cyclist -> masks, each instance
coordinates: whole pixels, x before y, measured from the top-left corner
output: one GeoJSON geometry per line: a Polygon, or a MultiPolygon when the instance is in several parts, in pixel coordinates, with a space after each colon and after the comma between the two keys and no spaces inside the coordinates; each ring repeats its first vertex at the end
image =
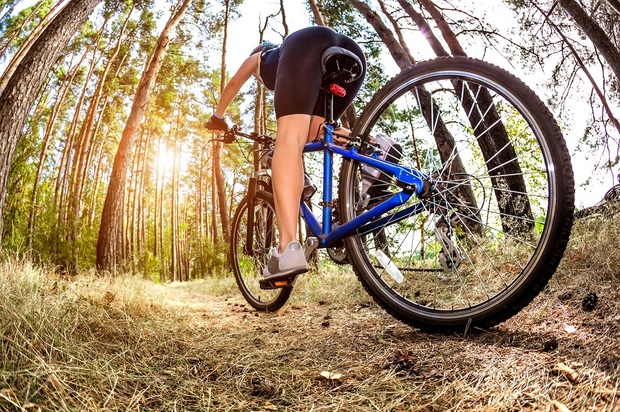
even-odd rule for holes
{"type": "Polygon", "coordinates": [[[323,50],[336,45],[357,55],[364,66],[362,74],[358,79],[343,85],[347,93],[343,98],[335,97],[333,106],[334,119],[338,119],[351,103],[362,85],[366,68],[365,57],[360,47],[354,40],[327,27],[313,26],[292,33],[279,46],[266,42],[256,47],[225,86],[219,103],[213,115],[206,124],[209,129],[228,131],[228,125],[224,118],[225,112],[246,81],[253,75],[268,89],[274,91],[274,105],[277,122],[276,140],[272,163],[272,180],[276,213],[280,237],[279,246],[271,251],[271,256],[262,274],[267,278],[283,278],[308,271],[304,250],[296,237],[300,200],[303,188],[303,172],[302,153],[305,144],[319,135],[321,126],[324,121],[324,92],[320,89],[323,78],[321,57],[323,50]]]}

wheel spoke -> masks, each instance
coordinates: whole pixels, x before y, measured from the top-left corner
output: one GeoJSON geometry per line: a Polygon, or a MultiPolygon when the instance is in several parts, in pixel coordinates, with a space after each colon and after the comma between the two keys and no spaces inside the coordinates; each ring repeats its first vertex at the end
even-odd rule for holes
{"type": "MultiPolygon", "coordinates": [[[[526,283],[531,290],[540,291],[554,272],[566,244],[572,223],[573,179],[567,150],[557,124],[539,98],[515,77],[496,67],[468,59],[451,58],[427,62],[402,72],[377,93],[359,120],[359,135],[365,140],[384,132],[400,147],[399,164],[426,174],[429,191],[420,199],[415,198],[376,220],[371,233],[347,238],[346,245],[354,270],[380,304],[403,321],[430,329],[460,329],[468,325],[491,326],[513,315],[536,294],[519,286],[526,283]],[[404,275],[402,282],[394,280],[377,260],[379,248],[404,275]],[[420,202],[421,207],[412,208],[412,202],[420,202]]],[[[361,164],[343,163],[339,193],[344,205],[356,205],[362,189],[361,164]]],[[[383,176],[371,184],[371,207],[402,190],[393,179],[383,176]]],[[[341,210],[346,222],[361,211],[341,210]]]]}

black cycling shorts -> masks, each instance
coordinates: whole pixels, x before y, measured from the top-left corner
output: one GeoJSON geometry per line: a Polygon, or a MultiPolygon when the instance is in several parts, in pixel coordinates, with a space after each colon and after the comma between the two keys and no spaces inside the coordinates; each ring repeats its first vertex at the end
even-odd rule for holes
{"type": "MultiPolygon", "coordinates": [[[[324,94],[320,89],[322,80],[321,55],[324,50],[332,46],[339,46],[352,52],[359,57],[364,66],[364,74],[366,70],[366,62],[364,54],[358,44],[352,39],[329,28],[321,26],[312,26],[292,33],[285,39],[280,47],[280,52],[275,81],[274,106],[277,118],[292,114],[307,114],[325,117],[324,94]]],[[[346,96],[342,98],[335,96],[333,108],[334,119],[338,119],[354,99],[364,80],[364,75],[356,80],[343,86],[347,92],[346,96]]]]}

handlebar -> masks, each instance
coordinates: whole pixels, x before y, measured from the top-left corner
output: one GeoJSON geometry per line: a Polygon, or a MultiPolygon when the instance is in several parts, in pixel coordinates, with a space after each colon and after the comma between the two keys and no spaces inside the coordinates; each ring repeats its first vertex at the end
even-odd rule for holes
{"type": "Polygon", "coordinates": [[[263,134],[259,134],[255,132],[248,133],[241,131],[237,125],[233,125],[223,136],[223,142],[226,144],[232,143],[235,141],[237,136],[243,137],[261,144],[271,144],[275,139],[271,136],[263,134]]]}
{"type": "MultiPolygon", "coordinates": [[[[259,134],[256,132],[247,133],[240,130],[238,125],[234,124],[224,134],[222,140],[225,144],[229,144],[235,142],[238,136],[251,140],[260,144],[263,146],[267,146],[271,145],[275,142],[275,138],[266,134],[259,134]]],[[[351,145],[360,147],[358,138],[352,137],[347,134],[338,132],[334,130],[332,133],[335,138],[338,138],[341,144],[346,145],[351,145]]],[[[378,143],[366,142],[365,147],[372,152],[373,151],[380,151],[381,147],[378,143]]]]}

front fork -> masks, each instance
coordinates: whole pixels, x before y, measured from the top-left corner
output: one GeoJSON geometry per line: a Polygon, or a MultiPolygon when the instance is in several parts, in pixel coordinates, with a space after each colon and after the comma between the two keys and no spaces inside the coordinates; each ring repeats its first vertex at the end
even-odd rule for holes
{"type": "MultiPolygon", "coordinates": [[[[249,179],[247,194],[246,194],[248,201],[248,210],[245,245],[244,244],[243,250],[244,254],[252,256],[256,252],[253,248],[254,231],[255,229],[256,195],[259,190],[271,191],[270,186],[270,171],[267,169],[260,169],[252,174],[249,179]]],[[[269,232],[265,234],[266,236],[265,241],[270,242],[275,234],[275,230],[273,229],[274,217],[269,213],[267,216],[266,228],[269,232]]]]}
{"type": "Polygon", "coordinates": [[[249,180],[248,193],[247,191],[248,201],[248,211],[246,233],[246,239],[243,252],[247,255],[252,255],[253,253],[254,220],[255,204],[257,181],[257,176],[251,176],[249,180]]]}

